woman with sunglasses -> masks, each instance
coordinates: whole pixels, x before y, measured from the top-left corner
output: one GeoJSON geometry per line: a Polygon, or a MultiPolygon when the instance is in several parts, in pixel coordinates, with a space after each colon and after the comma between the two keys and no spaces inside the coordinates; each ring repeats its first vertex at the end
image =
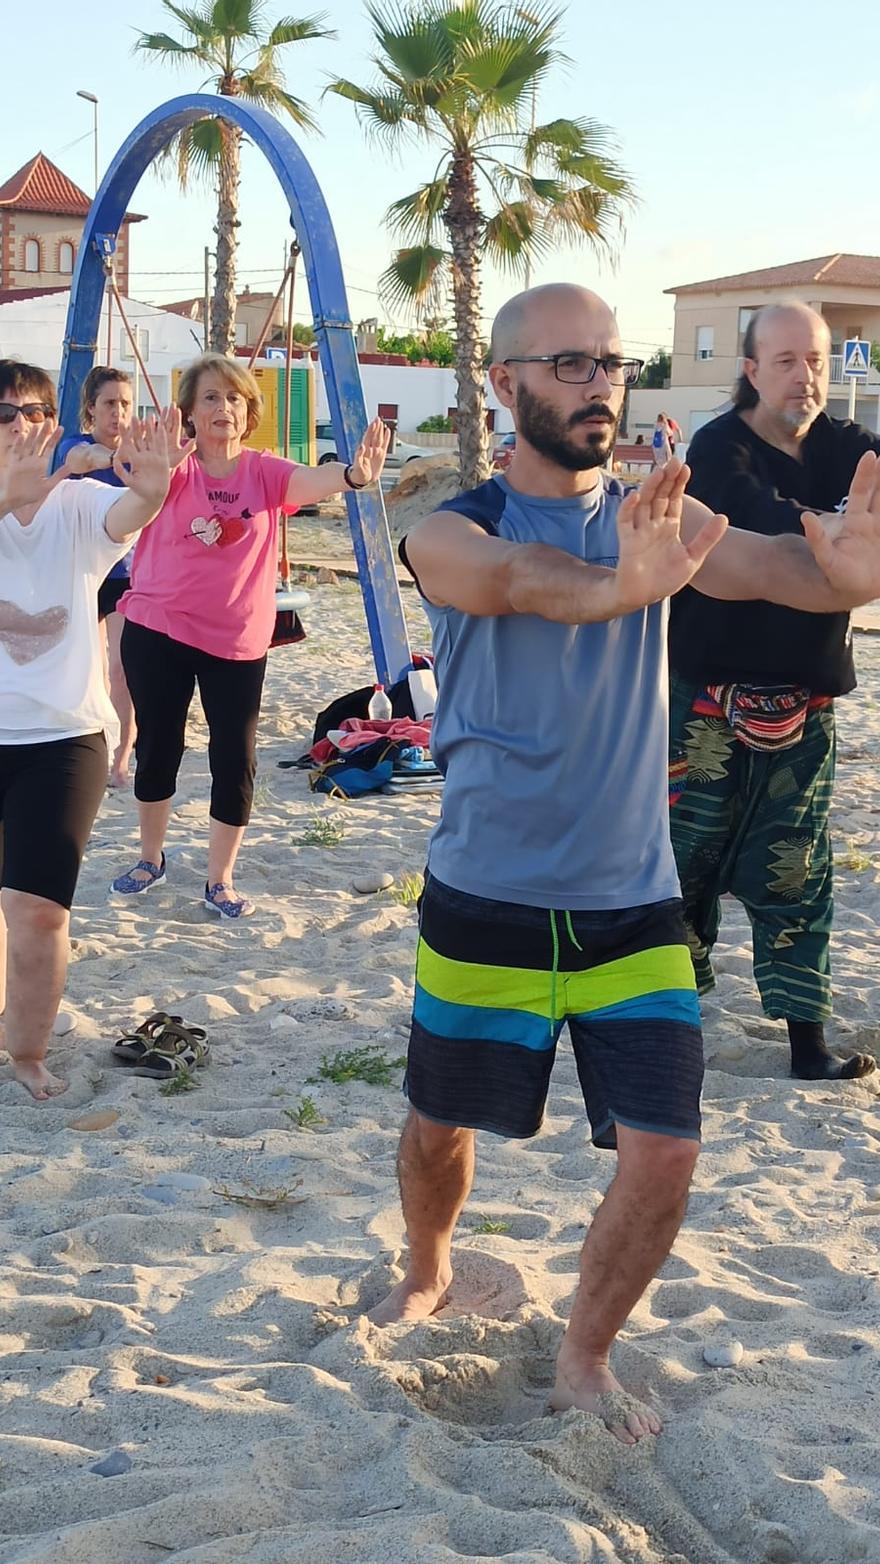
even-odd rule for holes
{"type": "Polygon", "coordinates": [[[59,438],[54,385],[41,367],[0,359],[0,1007],[5,1027],[4,1043],[16,1077],[38,1101],[59,1094],[67,1084],[49,1072],[44,1062],[66,975],[70,908],[84,851],[107,780],[107,751],[104,729],[112,714],[104,682],[97,616],[97,587],[162,505],[169,483],[168,442],[179,443],[179,419],[131,427],[113,460],[122,489],[87,481],[70,484],[71,468],[64,465],[51,477],[46,473],[59,438]]]}

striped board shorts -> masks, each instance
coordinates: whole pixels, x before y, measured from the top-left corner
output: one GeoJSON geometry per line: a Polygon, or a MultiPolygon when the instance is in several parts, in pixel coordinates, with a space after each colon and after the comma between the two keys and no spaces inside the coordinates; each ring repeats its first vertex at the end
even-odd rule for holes
{"type": "Polygon", "coordinates": [[[558,1039],[566,1021],[595,1145],[615,1149],[617,1123],[637,1130],[699,1140],[703,1057],[700,1012],[679,899],[621,910],[562,912],[483,899],[450,888],[429,874],[421,902],[414,1002],[404,1090],[414,1109],[435,1122],[525,1139],[540,1129],[558,1039]]]}

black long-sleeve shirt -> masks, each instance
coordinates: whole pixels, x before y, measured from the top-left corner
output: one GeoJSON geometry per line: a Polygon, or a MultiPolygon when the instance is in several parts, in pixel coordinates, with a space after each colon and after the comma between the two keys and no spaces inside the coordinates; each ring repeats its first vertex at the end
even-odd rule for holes
{"type": "MultiPolygon", "coordinates": [[[[852,422],[819,415],[803,442],[800,462],[758,437],[736,411],[730,411],[701,428],[690,443],[687,459],[693,473],[687,491],[715,512],[726,514],[734,527],[766,535],[802,534],[800,519],[803,510],[834,511],[846,497],[859,459],[866,450],[880,451],[880,437],[852,422]]],[[[762,601],[724,602],[685,588],[671,600],[670,657],[673,670],[684,678],[703,683],[798,684],[818,694],[842,695],[856,686],[848,613],[812,614],[762,601]]]]}

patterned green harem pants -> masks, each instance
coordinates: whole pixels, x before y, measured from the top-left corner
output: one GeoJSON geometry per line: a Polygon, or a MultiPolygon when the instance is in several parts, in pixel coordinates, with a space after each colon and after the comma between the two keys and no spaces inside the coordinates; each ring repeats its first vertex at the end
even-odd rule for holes
{"type": "Polygon", "coordinates": [[[752,925],[754,975],[768,1017],[822,1022],[832,1013],[829,944],[833,913],[833,864],[828,822],[835,768],[835,725],[833,705],[808,711],[804,734],[796,746],[771,753],[752,750],[735,737],[726,719],[700,715],[692,710],[699,687],[672,676],[670,730],[671,834],[682,889],[686,924],[699,993],[714,987],[710,955],[720,927],[720,896],[729,891],[744,905],[752,925]]]}

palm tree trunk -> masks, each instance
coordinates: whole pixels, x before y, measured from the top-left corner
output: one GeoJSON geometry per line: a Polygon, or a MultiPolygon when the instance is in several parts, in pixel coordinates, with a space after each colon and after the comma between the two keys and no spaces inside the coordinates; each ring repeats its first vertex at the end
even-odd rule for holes
{"type": "Polygon", "coordinates": [[[464,152],[454,158],[450,176],[449,198],[444,217],[452,252],[453,301],[456,330],[456,362],[460,480],[464,490],[481,483],[489,475],[488,439],[480,325],[481,288],[479,258],[484,221],[479,208],[473,159],[464,152]]]}
{"type": "Polygon", "coordinates": [[[236,126],[222,120],[222,146],[218,177],[218,199],[216,233],[217,239],[215,281],[211,320],[211,348],[215,352],[232,357],[235,345],[237,231],[240,225],[238,215],[238,201],[240,178],[241,130],[236,126]]]}

